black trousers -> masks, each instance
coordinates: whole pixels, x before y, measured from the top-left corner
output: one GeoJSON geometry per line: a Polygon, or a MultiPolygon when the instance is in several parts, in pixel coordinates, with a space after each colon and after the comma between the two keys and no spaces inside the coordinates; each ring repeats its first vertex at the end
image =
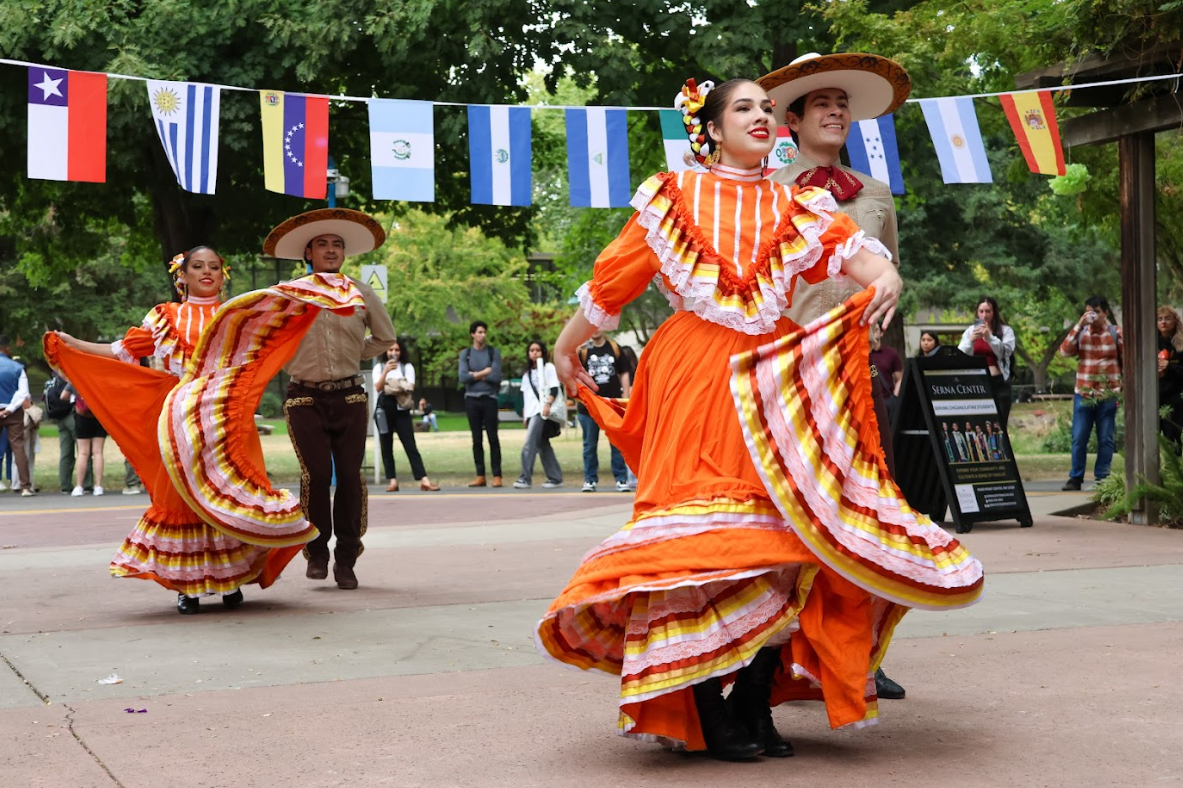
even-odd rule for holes
{"type": "Polygon", "coordinates": [[[472,436],[473,456],[477,476],[485,476],[485,460],[482,436],[482,432],[488,436],[493,476],[502,476],[501,451],[498,434],[498,409],[496,399],[491,397],[465,397],[466,412],[472,436]]]}
{"type": "Polygon", "coordinates": [[[418,481],[427,475],[421,456],[417,447],[410,410],[398,410],[394,397],[382,396],[378,406],[384,409],[391,431],[384,434],[379,433],[380,451],[387,480],[397,478],[396,467],[393,449],[393,438],[396,433],[410,463],[414,479],[418,481]]]}
{"type": "Polygon", "coordinates": [[[367,395],[362,387],[327,392],[293,383],[288,388],[284,409],[290,438],[301,467],[301,502],[304,514],[321,533],[305,546],[304,555],[311,560],[327,561],[329,554],[328,542],[335,532],[337,538],[333,556],[337,564],[352,568],[363,549],[362,540],[367,524],[367,491],[361,469],[365,453],[368,419],[367,395]],[[335,467],[337,484],[336,495],[330,498],[330,490],[335,467]]]}

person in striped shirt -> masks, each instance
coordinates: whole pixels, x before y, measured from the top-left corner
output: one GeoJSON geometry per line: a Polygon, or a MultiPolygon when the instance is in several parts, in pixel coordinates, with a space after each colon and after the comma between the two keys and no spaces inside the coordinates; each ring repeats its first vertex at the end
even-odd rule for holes
{"type": "Polygon", "coordinates": [[[1062,489],[1066,491],[1080,490],[1086,468],[1088,443],[1095,427],[1098,444],[1094,470],[1095,480],[1100,481],[1109,475],[1115,444],[1114,438],[1118,403],[1121,395],[1123,346],[1120,328],[1114,323],[1108,301],[1103,296],[1095,295],[1086,300],[1084,314],[1063,341],[1060,348],[1061,355],[1079,357],[1076,378],[1072,430],[1072,465],[1069,478],[1062,489]]]}

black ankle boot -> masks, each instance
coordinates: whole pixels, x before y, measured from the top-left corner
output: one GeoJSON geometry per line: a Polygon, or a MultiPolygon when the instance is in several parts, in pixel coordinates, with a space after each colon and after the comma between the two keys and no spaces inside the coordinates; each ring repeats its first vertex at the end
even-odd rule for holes
{"type": "Polygon", "coordinates": [[[183,594],[178,594],[178,599],[177,604],[178,612],[182,615],[193,615],[200,613],[200,600],[196,597],[189,597],[183,594]]]}
{"type": "Polygon", "coordinates": [[[708,754],[713,758],[732,761],[749,760],[759,755],[762,749],[733,717],[723,696],[720,679],[714,678],[692,686],[693,693],[708,754]]]}
{"type": "Polygon", "coordinates": [[[229,609],[235,609],[242,605],[244,598],[241,589],[236,589],[233,593],[222,595],[222,602],[225,607],[229,609]]]}
{"type": "Polygon", "coordinates": [[[763,754],[767,757],[790,757],[794,755],[794,750],[790,742],[784,740],[776,730],[771,713],[770,700],[773,680],[780,665],[780,647],[760,649],[750,665],[739,671],[728,700],[735,718],[741,723],[757,744],[763,747],[763,754]]]}

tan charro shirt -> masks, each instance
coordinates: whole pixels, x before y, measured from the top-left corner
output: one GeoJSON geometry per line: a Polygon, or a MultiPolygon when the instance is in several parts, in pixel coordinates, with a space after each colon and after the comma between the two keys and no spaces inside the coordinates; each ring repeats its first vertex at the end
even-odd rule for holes
{"type": "MultiPolygon", "coordinates": [[[[888,184],[836,163],[840,169],[853,174],[864,186],[851,200],[838,203],[840,211],[849,215],[868,236],[876,238],[890,251],[894,263],[898,266],[898,228],[894,201],[888,184]]],[[[830,278],[812,285],[798,278],[793,294],[791,307],[785,313],[798,324],[804,325],[836,307],[861,289],[851,281],[841,285],[830,278]]],[[[792,164],[778,169],[769,176],[771,180],[790,186],[804,171],[822,165],[802,154],[792,164]]]]}
{"type": "Polygon", "coordinates": [[[283,369],[294,379],[309,382],[324,382],[342,379],[358,374],[362,360],[373,358],[389,348],[396,339],[394,327],[384,304],[370,286],[350,277],[361,292],[365,302],[365,309],[356,309],[349,317],[322,310],[309,329],[294,356],[283,369]]]}

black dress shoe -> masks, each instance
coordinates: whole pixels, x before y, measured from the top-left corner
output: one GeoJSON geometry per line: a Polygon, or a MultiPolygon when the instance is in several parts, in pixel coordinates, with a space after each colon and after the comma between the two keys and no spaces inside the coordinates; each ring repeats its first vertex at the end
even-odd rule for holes
{"type": "Polygon", "coordinates": [[[190,597],[183,594],[178,594],[177,608],[180,615],[194,615],[200,613],[200,600],[196,597],[190,597]]]}
{"type": "Polygon", "coordinates": [[[1061,488],[1062,491],[1081,491],[1083,479],[1073,478],[1069,478],[1067,482],[1061,488]]]}
{"type": "Polygon", "coordinates": [[[884,699],[904,699],[906,695],[905,689],[899,684],[885,675],[881,668],[876,671],[875,678],[876,692],[878,697],[884,699]]]}
{"type": "Polygon", "coordinates": [[[235,609],[242,605],[244,598],[241,589],[236,589],[233,593],[222,595],[222,602],[225,607],[231,609],[235,609]]]}
{"type": "Polygon", "coordinates": [[[328,560],[327,557],[323,559],[310,558],[307,565],[306,576],[308,579],[321,580],[328,578],[328,560]]]}

